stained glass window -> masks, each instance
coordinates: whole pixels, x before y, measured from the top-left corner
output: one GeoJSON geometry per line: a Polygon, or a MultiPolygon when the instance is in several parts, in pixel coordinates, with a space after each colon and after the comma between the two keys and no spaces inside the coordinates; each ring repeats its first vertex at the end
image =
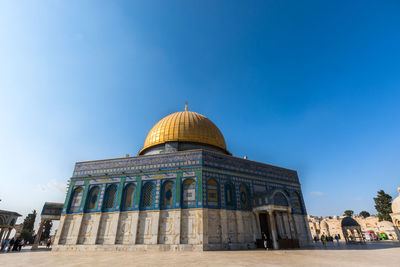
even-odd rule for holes
{"type": "Polygon", "coordinates": [[[90,188],[89,194],[87,200],[87,205],[86,205],[88,210],[92,210],[96,208],[99,194],[99,187],[97,186],[90,188]]]}
{"type": "Polygon", "coordinates": [[[233,185],[231,183],[227,183],[225,186],[225,196],[226,206],[230,207],[234,207],[235,204],[234,199],[234,192],[233,185]]]}
{"type": "Polygon", "coordinates": [[[195,181],[192,179],[187,179],[183,182],[182,189],[182,206],[185,207],[192,207],[196,205],[196,190],[195,181]]]}
{"type": "Polygon", "coordinates": [[[249,203],[248,194],[248,190],[246,185],[242,184],[240,187],[240,198],[241,208],[244,209],[249,209],[249,203]]]}
{"type": "Polygon", "coordinates": [[[73,191],[72,196],[72,198],[70,203],[69,212],[76,212],[78,211],[81,204],[82,197],[83,193],[83,191],[82,187],[78,187],[73,191]]]}
{"type": "Polygon", "coordinates": [[[124,196],[123,207],[126,208],[132,208],[134,204],[134,200],[135,190],[136,189],[134,184],[129,184],[125,187],[124,192],[124,196]]]}
{"type": "Polygon", "coordinates": [[[163,184],[162,197],[162,205],[164,208],[173,204],[173,197],[174,187],[174,183],[170,181],[168,181],[163,184]]]}
{"type": "Polygon", "coordinates": [[[210,179],[207,184],[207,197],[208,205],[211,206],[218,206],[219,197],[218,190],[218,184],[215,180],[211,179],[210,179]]]}
{"type": "Polygon", "coordinates": [[[152,182],[148,182],[143,186],[142,193],[142,207],[151,207],[153,204],[153,198],[154,190],[154,186],[152,182]]]}
{"type": "Polygon", "coordinates": [[[114,207],[115,203],[116,194],[117,190],[116,185],[109,185],[111,186],[107,187],[105,195],[105,201],[103,205],[104,208],[106,209],[110,209],[114,207]]]}

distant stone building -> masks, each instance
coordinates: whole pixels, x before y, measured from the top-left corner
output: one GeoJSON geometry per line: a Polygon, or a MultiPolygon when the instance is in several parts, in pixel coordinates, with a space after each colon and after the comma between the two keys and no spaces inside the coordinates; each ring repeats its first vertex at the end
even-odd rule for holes
{"type": "Polygon", "coordinates": [[[393,200],[392,205],[392,213],[390,214],[392,218],[393,223],[396,229],[398,235],[400,236],[400,186],[398,189],[399,195],[393,200]]]}
{"type": "Polygon", "coordinates": [[[15,228],[17,219],[21,216],[19,213],[11,211],[1,210],[0,211],[0,245],[2,241],[9,238],[12,231],[15,228]]]}
{"type": "MultiPolygon", "coordinates": [[[[320,237],[322,234],[334,236],[334,235],[338,234],[343,238],[342,221],[345,216],[339,216],[319,217],[308,215],[308,222],[312,237],[316,236],[320,237]]],[[[371,216],[366,218],[355,216],[351,218],[353,218],[360,226],[363,233],[371,232],[377,234],[384,232],[390,240],[399,240],[399,236],[392,222],[386,221],[379,221],[378,216],[371,216]]]]}
{"type": "Polygon", "coordinates": [[[223,135],[217,127],[203,115],[185,110],[168,115],[157,123],[148,134],[143,147],[138,156],[76,163],[67,194],[55,240],[54,250],[191,250],[244,249],[253,248],[265,232],[274,248],[279,248],[310,245],[311,240],[300,182],[296,171],[232,156],[227,149],[223,135]]]}

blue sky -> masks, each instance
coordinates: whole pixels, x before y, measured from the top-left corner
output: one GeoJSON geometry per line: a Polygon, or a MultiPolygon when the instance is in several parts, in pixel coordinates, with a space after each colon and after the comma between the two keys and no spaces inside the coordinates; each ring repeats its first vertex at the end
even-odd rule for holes
{"type": "Polygon", "coordinates": [[[395,197],[400,181],[399,153],[400,149],[400,2],[394,1],[97,1],[1,1],[0,6],[0,164],[1,173],[0,209],[15,210],[25,215],[32,209],[40,210],[45,201],[64,202],[66,182],[71,177],[75,161],[121,157],[128,153],[134,156],[140,150],[148,131],[158,120],[170,113],[183,110],[185,101],[189,101],[189,109],[206,115],[220,128],[233,155],[297,170],[301,181],[308,212],[314,215],[340,215],[347,209],[375,212],[372,199],[380,188],[395,197]]]}

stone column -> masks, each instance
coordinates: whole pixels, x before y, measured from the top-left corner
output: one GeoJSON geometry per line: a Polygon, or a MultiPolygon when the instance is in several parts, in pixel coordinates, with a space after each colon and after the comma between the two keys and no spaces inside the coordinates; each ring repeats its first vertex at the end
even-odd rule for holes
{"type": "Polygon", "coordinates": [[[227,210],[225,209],[221,210],[219,210],[220,214],[221,222],[221,243],[223,244],[227,244],[228,242],[228,225],[227,210]]]}
{"type": "Polygon", "coordinates": [[[275,212],[274,216],[275,218],[275,223],[277,231],[278,237],[280,238],[284,238],[284,233],[282,225],[280,213],[279,212],[275,212]]]}
{"type": "Polygon", "coordinates": [[[3,241],[4,228],[0,228],[1,229],[0,234],[0,245],[3,241]]]}
{"type": "Polygon", "coordinates": [[[131,245],[135,245],[136,243],[136,237],[138,228],[139,218],[139,211],[134,211],[132,212],[130,228],[129,243],[131,245]]]}
{"type": "Polygon", "coordinates": [[[180,240],[181,222],[181,209],[174,211],[174,230],[175,238],[173,242],[173,244],[178,245],[180,244],[180,240]]]}
{"type": "Polygon", "coordinates": [[[12,230],[13,230],[12,226],[11,228],[9,228],[6,236],[5,239],[8,239],[10,235],[12,230]]]}
{"type": "Polygon", "coordinates": [[[120,211],[116,211],[116,212],[112,214],[111,225],[111,232],[110,237],[109,235],[110,240],[108,240],[107,244],[114,244],[116,243],[117,235],[117,231],[120,218],[120,211]]]}
{"type": "Polygon", "coordinates": [[[253,232],[253,240],[255,243],[257,239],[260,234],[260,231],[258,231],[259,227],[259,218],[257,214],[255,213],[251,213],[252,222],[253,228],[252,226],[253,232]]]}
{"type": "Polygon", "coordinates": [[[244,229],[242,213],[244,211],[236,211],[237,226],[238,230],[238,243],[242,243],[243,244],[245,240],[244,237],[244,229]]]}
{"type": "Polygon", "coordinates": [[[89,244],[91,245],[95,245],[97,242],[97,240],[99,235],[100,225],[102,218],[103,213],[101,211],[100,213],[96,213],[93,218],[93,225],[92,232],[93,230],[91,237],[90,235],[90,240],[89,244]]]}
{"type": "Polygon", "coordinates": [[[62,214],[60,220],[58,228],[56,232],[54,243],[54,245],[58,245],[59,241],[60,238],[63,231],[65,218],[66,218],[66,215],[62,214]]]}
{"type": "Polygon", "coordinates": [[[41,220],[39,227],[34,243],[31,248],[31,250],[39,249],[38,248],[40,240],[43,230],[44,225],[46,221],[47,220],[41,220]]]}
{"type": "Polygon", "coordinates": [[[293,237],[292,238],[292,233],[289,220],[288,218],[288,214],[286,211],[284,214],[283,212],[282,218],[284,223],[284,227],[286,231],[286,234],[287,238],[292,239],[293,237]]]}
{"type": "Polygon", "coordinates": [[[278,220],[280,224],[281,233],[282,237],[286,239],[287,238],[287,234],[285,225],[283,213],[281,212],[279,212],[278,215],[278,220]]]}
{"type": "Polygon", "coordinates": [[[0,242],[2,242],[3,241],[3,237],[4,233],[5,233],[4,228],[0,228],[1,229],[0,234],[0,242]]]}
{"type": "Polygon", "coordinates": [[[313,241],[311,235],[308,222],[307,217],[306,215],[301,216],[303,217],[304,226],[305,230],[305,235],[306,241],[308,244],[308,245],[312,244],[313,241]]]}
{"type": "Polygon", "coordinates": [[[0,246],[1,244],[5,239],[5,238],[7,231],[8,228],[2,228],[1,232],[0,233],[0,246]]]}
{"type": "Polygon", "coordinates": [[[274,216],[273,211],[268,211],[269,216],[269,221],[271,229],[272,238],[273,244],[273,248],[275,249],[279,249],[279,245],[277,241],[277,236],[275,220],[274,216]]]}
{"type": "Polygon", "coordinates": [[[151,238],[150,244],[157,244],[158,242],[159,226],[160,214],[160,210],[156,210],[152,212],[151,213],[151,217],[152,217],[150,233],[152,237],[151,238]]]}
{"type": "Polygon", "coordinates": [[[294,221],[293,216],[291,213],[288,213],[288,219],[290,226],[291,233],[292,239],[298,239],[297,234],[296,226],[294,221]]]}
{"type": "MultiPolygon", "coordinates": [[[[203,214],[202,223],[203,234],[202,232],[203,238],[203,243],[204,247],[207,247],[209,243],[208,239],[209,233],[208,216],[208,208],[203,208],[202,210],[203,214]]],[[[183,220],[181,216],[181,225],[183,224],[182,221],[183,220]]]]}
{"type": "Polygon", "coordinates": [[[67,237],[66,244],[71,245],[75,245],[78,243],[81,226],[83,217],[83,214],[81,213],[79,214],[74,214],[71,222],[71,226],[72,230],[70,230],[70,237],[67,237]]]}

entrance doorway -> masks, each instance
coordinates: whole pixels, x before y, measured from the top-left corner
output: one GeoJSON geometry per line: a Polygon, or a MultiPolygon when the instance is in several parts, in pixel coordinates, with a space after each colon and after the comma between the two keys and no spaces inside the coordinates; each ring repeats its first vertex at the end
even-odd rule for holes
{"type": "Polygon", "coordinates": [[[262,239],[262,233],[266,233],[267,237],[270,239],[271,237],[269,229],[269,221],[268,214],[266,213],[261,213],[260,212],[259,217],[261,232],[260,234],[262,239]]]}
{"type": "Polygon", "coordinates": [[[257,247],[260,248],[264,248],[263,237],[263,233],[265,233],[267,237],[267,244],[268,248],[272,248],[273,246],[272,241],[272,237],[270,229],[268,213],[259,213],[260,231],[261,229],[260,235],[260,239],[257,239],[257,247]]]}

